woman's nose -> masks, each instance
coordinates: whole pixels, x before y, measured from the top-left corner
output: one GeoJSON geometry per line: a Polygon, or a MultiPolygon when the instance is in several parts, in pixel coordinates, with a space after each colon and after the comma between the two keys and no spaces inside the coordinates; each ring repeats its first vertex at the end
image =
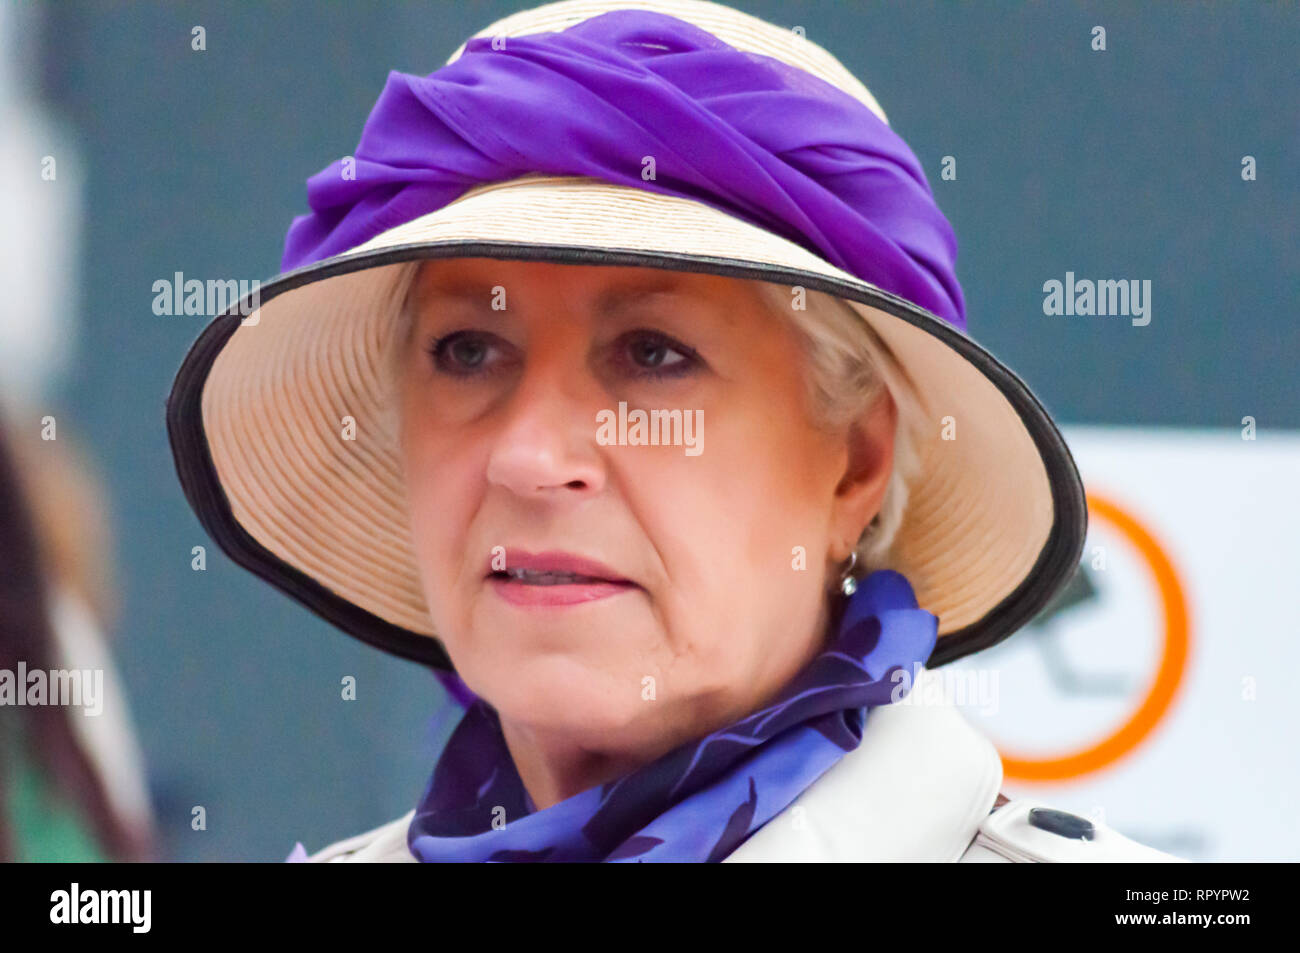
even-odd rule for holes
{"type": "Polygon", "coordinates": [[[488,461],[487,480],[521,497],[557,501],[582,499],[596,494],[604,487],[605,471],[596,446],[596,413],[580,372],[554,365],[527,368],[510,397],[500,409],[501,419],[488,461]]]}

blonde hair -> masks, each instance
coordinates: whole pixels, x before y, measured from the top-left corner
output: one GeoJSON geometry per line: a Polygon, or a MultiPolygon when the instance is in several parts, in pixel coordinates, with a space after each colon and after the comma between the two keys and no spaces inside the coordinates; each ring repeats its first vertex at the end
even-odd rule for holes
{"type": "MultiPolygon", "coordinates": [[[[898,409],[891,473],[879,511],[855,543],[858,561],[853,573],[859,577],[889,565],[891,552],[906,509],[910,485],[919,468],[917,426],[923,418],[919,399],[909,378],[872,326],[844,299],[822,292],[755,280],[751,282],[764,306],[779,320],[787,320],[798,333],[806,359],[809,406],[814,425],[835,432],[867,412],[887,389],[898,409]],[[806,307],[794,307],[799,299],[806,307]]],[[[423,259],[408,263],[397,284],[398,312],[389,337],[388,355],[389,381],[396,381],[401,354],[407,345],[414,322],[415,279],[423,259]]]]}
{"type": "Polygon", "coordinates": [[[894,544],[905,513],[911,483],[920,467],[917,428],[923,418],[920,400],[905,370],[869,323],[844,299],[818,291],[755,281],[760,297],[773,313],[789,321],[800,334],[808,367],[809,404],[815,423],[830,430],[839,430],[868,411],[886,390],[898,408],[891,471],[879,511],[860,536],[855,547],[858,559],[853,575],[860,577],[889,565],[894,544]],[[795,302],[801,300],[805,307],[796,309],[795,302]]]}

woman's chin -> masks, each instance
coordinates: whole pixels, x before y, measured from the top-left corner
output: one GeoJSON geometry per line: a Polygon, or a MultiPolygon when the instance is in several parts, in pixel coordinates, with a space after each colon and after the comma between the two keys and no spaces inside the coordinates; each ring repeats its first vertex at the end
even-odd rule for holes
{"type": "Polygon", "coordinates": [[[539,666],[532,669],[525,663],[513,665],[510,682],[485,688],[485,697],[503,719],[537,733],[566,738],[583,747],[601,747],[616,739],[617,746],[638,742],[642,735],[662,729],[662,712],[655,700],[643,700],[639,681],[590,675],[566,675],[556,671],[570,666],[539,666]]]}

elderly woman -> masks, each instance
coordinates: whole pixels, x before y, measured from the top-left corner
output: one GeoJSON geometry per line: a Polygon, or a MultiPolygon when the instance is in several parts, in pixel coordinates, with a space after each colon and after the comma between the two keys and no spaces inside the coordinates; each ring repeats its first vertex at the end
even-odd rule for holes
{"type": "Polygon", "coordinates": [[[994,747],[945,704],[910,704],[929,670],[1000,641],[1035,615],[1075,570],[1087,527],[1081,484],[1053,421],[1016,376],[967,336],[952,233],[916,161],[867,89],[824,50],[796,34],[715,4],[690,0],[570,0],[519,13],[486,28],[427,78],[391,73],[355,152],[309,180],[310,211],[289,229],[281,276],[207,328],[186,358],[168,405],[169,428],[182,485],[205,526],[232,557],[355,637],[441,672],[467,709],[410,814],[313,855],[316,860],[491,861],[1054,860],[1164,857],[1082,818],[999,796],[1001,765],[994,747]]]}

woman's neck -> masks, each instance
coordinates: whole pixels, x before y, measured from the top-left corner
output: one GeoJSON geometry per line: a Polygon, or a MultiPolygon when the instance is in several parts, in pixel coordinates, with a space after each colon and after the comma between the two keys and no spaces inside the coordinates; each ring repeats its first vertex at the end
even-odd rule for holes
{"type": "Polygon", "coordinates": [[[624,776],[653,759],[638,753],[590,750],[574,744],[568,739],[502,720],[502,732],[519,776],[535,808],[542,810],[590,788],[624,776]]]}

